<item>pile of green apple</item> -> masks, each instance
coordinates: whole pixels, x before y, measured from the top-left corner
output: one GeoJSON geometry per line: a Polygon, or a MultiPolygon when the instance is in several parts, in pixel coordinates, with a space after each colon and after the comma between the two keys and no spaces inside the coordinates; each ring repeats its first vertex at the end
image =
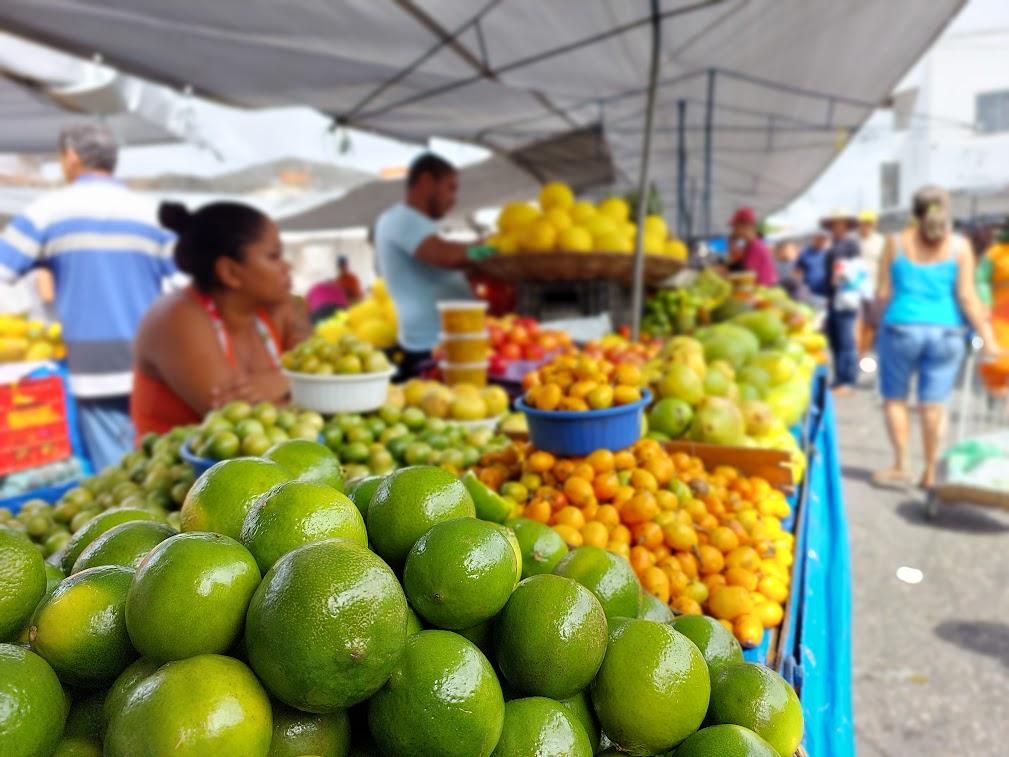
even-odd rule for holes
{"type": "Polygon", "coordinates": [[[178,456],[180,448],[192,427],[180,427],[160,436],[152,434],[145,437],[140,447],[124,455],[119,464],[83,480],[80,485],[64,493],[54,505],[38,499],[26,501],[16,515],[4,508],[0,508],[0,525],[27,535],[47,557],[59,551],[69,541],[72,534],[97,515],[113,507],[137,507],[158,513],[171,525],[178,529],[178,511],[195,478],[192,468],[178,456]]]}
{"type": "Polygon", "coordinates": [[[319,335],[314,335],[282,355],[281,361],[284,368],[295,372],[319,375],[339,375],[386,372],[391,366],[385,354],[366,341],[352,334],[344,334],[333,343],[319,335]]]}

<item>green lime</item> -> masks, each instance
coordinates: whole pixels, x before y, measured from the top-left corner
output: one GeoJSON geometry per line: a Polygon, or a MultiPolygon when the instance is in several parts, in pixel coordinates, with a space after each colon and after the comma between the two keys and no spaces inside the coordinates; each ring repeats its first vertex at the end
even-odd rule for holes
{"type": "Polygon", "coordinates": [[[607,621],[602,606],[593,594],[574,580],[549,573],[524,579],[515,589],[497,620],[496,633],[497,662],[502,673],[509,683],[521,693],[561,699],[571,696],[587,687],[599,669],[607,648],[607,621]]]}
{"type": "Polygon", "coordinates": [[[651,620],[662,623],[669,623],[673,621],[674,617],[672,612],[668,606],[648,591],[642,591],[640,599],[640,603],[637,618],[651,620]]]}
{"type": "Polygon", "coordinates": [[[371,499],[384,479],[385,475],[376,475],[372,476],[367,476],[354,480],[348,487],[347,494],[361,513],[362,517],[366,518],[368,509],[371,499]]]}
{"type": "Polygon", "coordinates": [[[685,401],[676,397],[667,397],[657,401],[648,414],[648,423],[650,431],[660,433],[672,438],[678,438],[689,429],[693,415],[692,407],[685,401]]]}
{"type": "Polygon", "coordinates": [[[448,631],[430,630],[409,637],[403,654],[385,685],[369,702],[368,713],[369,728],[381,752],[389,757],[414,757],[418,755],[439,755],[443,757],[486,757],[492,753],[501,735],[505,707],[500,685],[488,660],[475,645],[457,634],[448,631]]]}
{"type": "Polygon", "coordinates": [[[698,615],[681,615],[672,622],[672,627],[690,639],[699,649],[709,668],[709,672],[713,675],[718,666],[730,663],[743,662],[742,648],[733,634],[712,617],[698,615]]]}
{"type": "Polygon", "coordinates": [[[66,698],[56,674],[45,660],[36,654],[19,646],[0,643],[0,717],[0,754],[21,757],[50,757],[62,734],[67,712],[66,698]]]}
{"type": "Polygon", "coordinates": [[[171,662],[162,666],[127,695],[121,708],[112,715],[105,742],[105,757],[169,757],[241,757],[247,755],[266,755],[270,747],[272,723],[270,702],[258,680],[244,664],[232,658],[209,654],[171,662]]]}
{"type": "Polygon", "coordinates": [[[251,433],[243,437],[240,448],[240,452],[243,456],[256,457],[263,457],[273,444],[265,432],[251,433]]]}
{"type": "Polygon", "coordinates": [[[407,624],[406,632],[408,637],[425,629],[421,620],[413,610],[414,609],[408,607],[407,624]]]}
{"type": "Polygon", "coordinates": [[[547,525],[527,518],[515,518],[505,524],[515,533],[520,547],[522,558],[522,578],[545,573],[551,573],[564,556],[568,555],[569,549],[559,534],[547,525]]]}
{"type": "Polygon", "coordinates": [[[412,607],[429,623],[437,627],[452,630],[470,628],[495,616],[505,604],[515,586],[518,570],[515,553],[505,535],[492,524],[471,518],[458,518],[436,524],[417,540],[408,554],[403,575],[403,586],[412,607]]]}
{"type": "Polygon", "coordinates": [[[470,470],[463,476],[462,480],[474,502],[477,517],[483,520],[499,523],[505,523],[512,511],[512,505],[497,493],[488,487],[470,470]]]}
{"type": "Polygon", "coordinates": [[[0,640],[5,640],[14,636],[25,626],[46,590],[48,580],[42,555],[31,542],[4,528],[0,528],[0,640]]]}
{"type": "Polygon", "coordinates": [[[135,569],[140,562],[154,546],[178,532],[167,524],[154,521],[130,521],[114,527],[99,536],[81,552],[74,564],[72,573],[76,573],[88,568],[104,565],[119,565],[135,569]]]}
{"type": "Polygon", "coordinates": [[[593,751],[583,727],[569,711],[557,701],[543,697],[530,697],[508,701],[505,706],[504,723],[500,739],[493,753],[494,757],[592,757],[593,751]]]}
{"type": "Polygon", "coordinates": [[[278,702],[273,702],[273,732],[268,757],[301,757],[305,755],[320,757],[345,757],[350,751],[350,724],[347,712],[343,710],[326,714],[313,714],[290,708],[278,702]]]}
{"type": "Polygon", "coordinates": [[[721,666],[711,676],[711,703],[708,720],[713,724],[732,724],[749,728],[765,740],[783,757],[788,757],[795,752],[802,739],[803,731],[803,716],[800,703],[792,687],[777,673],[762,664],[741,662],[721,666]]]}
{"type": "Polygon", "coordinates": [[[45,564],[46,586],[45,591],[45,596],[51,595],[60,582],[64,580],[65,576],[59,567],[47,561],[45,564]]]}
{"type": "Polygon", "coordinates": [[[96,516],[85,523],[82,527],[75,531],[71,539],[66,546],[61,559],[61,567],[64,573],[68,575],[72,573],[74,564],[82,551],[101,535],[115,527],[126,522],[144,520],[155,521],[159,518],[150,511],[136,507],[124,507],[110,509],[96,516]]]}
{"type": "Polygon", "coordinates": [[[273,426],[276,422],[278,417],[278,411],[276,407],[268,402],[262,401],[253,406],[252,411],[252,417],[256,419],[265,427],[273,426]]]}
{"type": "Polygon", "coordinates": [[[699,651],[687,638],[667,625],[647,620],[627,619],[613,625],[604,661],[591,687],[591,697],[602,729],[613,742],[632,755],[651,755],[666,752],[696,730],[701,725],[708,707],[710,688],[707,668],[699,651]]]}
{"type": "Polygon", "coordinates": [[[386,681],[401,654],[406,638],[407,602],[399,583],[389,567],[365,547],[344,539],[333,539],[302,546],[279,559],[267,574],[252,598],[246,621],[245,641],[249,662],[272,694],[287,704],[309,712],[330,712],[348,707],[370,697],[386,681]]]}
{"type": "Polygon", "coordinates": [[[169,538],[153,548],[137,569],[126,603],[126,624],[135,647],[143,655],[164,661],[226,651],[239,636],[250,600],[260,581],[261,574],[253,556],[240,543],[226,536],[208,533],[183,533],[169,538]]]}
{"type": "Polygon", "coordinates": [[[103,709],[104,723],[111,721],[113,715],[121,709],[130,693],[160,667],[161,663],[150,658],[142,657],[128,665],[111,685],[106,694],[103,709]]]}
{"type": "Polygon", "coordinates": [[[216,460],[223,460],[235,457],[238,453],[240,449],[241,441],[238,435],[230,430],[220,430],[214,432],[210,437],[204,446],[203,455],[216,460]]]}
{"type": "Polygon", "coordinates": [[[302,545],[330,538],[345,538],[365,546],[369,543],[363,517],[348,497],[330,486],[298,480],[278,485],[259,498],[246,516],[241,533],[241,540],[255,558],[262,572],[266,572],[281,556],[302,545]]]}
{"type": "Polygon", "coordinates": [[[265,457],[281,466],[295,479],[331,486],[341,492],[344,487],[344,480],[339,458],[326,446],[318,442],[301,439],[293,439],[273,446],[266,452],[265,457]]]}
{"type": "Polygon", "coordinates": [[[105,722],[103,707],[106,696],[104,691],[85,693],[81,691],[71,702],[64,729],[60,746],[56,749],[56,754],[91,754],[97,745],[97,755],[101,756],[101,743],[104,736],[105,722]]]}
{"type": "Polygon", "coordinates": [[[593,752],[599,748],[600,738],[600,731],[587,689],[559,701],[559,702],[575,719],[582,727],[585,732],[593,752]]]}
{"type": "Polygon", "coordinates": [[[133,569],[111,565],[92,568],[73,575],[61,582],[54,592],[39,605],[32,618],[29,637],[32,649],[46,660],[63,679],[76,684],[91,684],[112,680],[128,665],[135,655],[126,627],[125,616],[126,597],[133,578],[133,569]]]}
{"type": "Polygon", "coordinates": [[[722,757],[778,757],[778,752],[762,738],[754,732],[741,726],[730,724],[722,724],[701,729],[690,736],[674,752],[675,757],[708,757],[713,754],[722,757]]]}
{"type": "Polygon", "coordinates": [[[554,570],[555,574],[574,579],[594,593],[602,605],[607,618],[622,617],[636,617],[639,607],[640,584],[630,564],[624,557],[599,547],[585,546],[572,551],[558,563],[554,570]]]}
{"type": "Polygon", "coordinates": [[[199,477],[192,486],[181,509],[182,531],[211,531],[238,539],[245,516],[258,497],[273,487],[293,478],[285,469],[273,462],[257,458],[238,458],[217,463],[199,477]]]}
{"type": "Polygon", "coordinates": [[[367,521],[368,531],[374,550],[396,570],[401,568],[411,547],[435,523],[458,517],[475,517],[475,508],[471,497],[460,480],[444,469],[430,466],[415,466],[399,470],[386,477],[373,496],[368,509],[367,521]]]}

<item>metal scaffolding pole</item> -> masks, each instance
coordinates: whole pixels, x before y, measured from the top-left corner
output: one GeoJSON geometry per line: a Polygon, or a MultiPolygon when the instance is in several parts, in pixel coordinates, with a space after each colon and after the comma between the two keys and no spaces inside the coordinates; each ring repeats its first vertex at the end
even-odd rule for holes
{"type": "Polygon", "coordinates": [[[712,234],[712,167],[713,143],[713,125],[715,92],[716,70],[712,68],[708,70],[707,93],[705,108],[704,131],[704,155],[703,196],[702,200],[703,210],[703,233],[706,237],[712,234]]]}
{"type": "Polygon", "coordinates": [[[686,117],[687,103],[685,99],[678,99],[677,104],[677,189],[676,193],[677,211],[677,236],[683,240],[687,235],[688,221],[687,216],[688,212],[686,199],[687,169],[686,134],[686,117]]]}
{"type": "Polygon", "coordinates": [[[643,306],[644,274],[644,223],[647,213],[650,179],[650,162],[656,99],[661,63],[661,23],[660,0],[651,0],[651,19],[652,43],[648,90],[647,95],[638,191],[637,222],[632,291],[632,339],[638,340],[643,306]]]}

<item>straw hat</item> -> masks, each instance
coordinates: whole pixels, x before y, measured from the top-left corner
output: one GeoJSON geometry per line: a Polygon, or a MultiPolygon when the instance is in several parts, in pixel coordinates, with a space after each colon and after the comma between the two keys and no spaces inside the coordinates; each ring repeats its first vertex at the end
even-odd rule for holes
{"type": "Polygon", "coordinates": [[[820,219],[820,226],[827,229],[834,221],[845,221],[849,227],[853,227],[857,225],[858,220],[850,210],[842,206],[834,208],[826,215],[820,219]]]}

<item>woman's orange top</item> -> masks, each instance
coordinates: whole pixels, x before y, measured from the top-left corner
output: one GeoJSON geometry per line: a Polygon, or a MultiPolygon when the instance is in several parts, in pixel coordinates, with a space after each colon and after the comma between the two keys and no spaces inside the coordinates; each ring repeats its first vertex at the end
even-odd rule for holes
{"type": "MultiPolygon", "coordinates": [[[[148,433],[163,434],[176,427],[198,423],[202,417],[165,383],[145,374],[135,367],[133,373],[133,387],[130,405],[131,416],[138,441],[148,433]]],[[[231,343],[217,308],[210,297],[191,289],[190,293],[205,309],[212,321],[224,354],[231,365],[236,365],[231,343]]],[[[282,347],[279,334],[265,309],[257,312],[256,327],[274,361],[278,366],[282,347]]]]}

